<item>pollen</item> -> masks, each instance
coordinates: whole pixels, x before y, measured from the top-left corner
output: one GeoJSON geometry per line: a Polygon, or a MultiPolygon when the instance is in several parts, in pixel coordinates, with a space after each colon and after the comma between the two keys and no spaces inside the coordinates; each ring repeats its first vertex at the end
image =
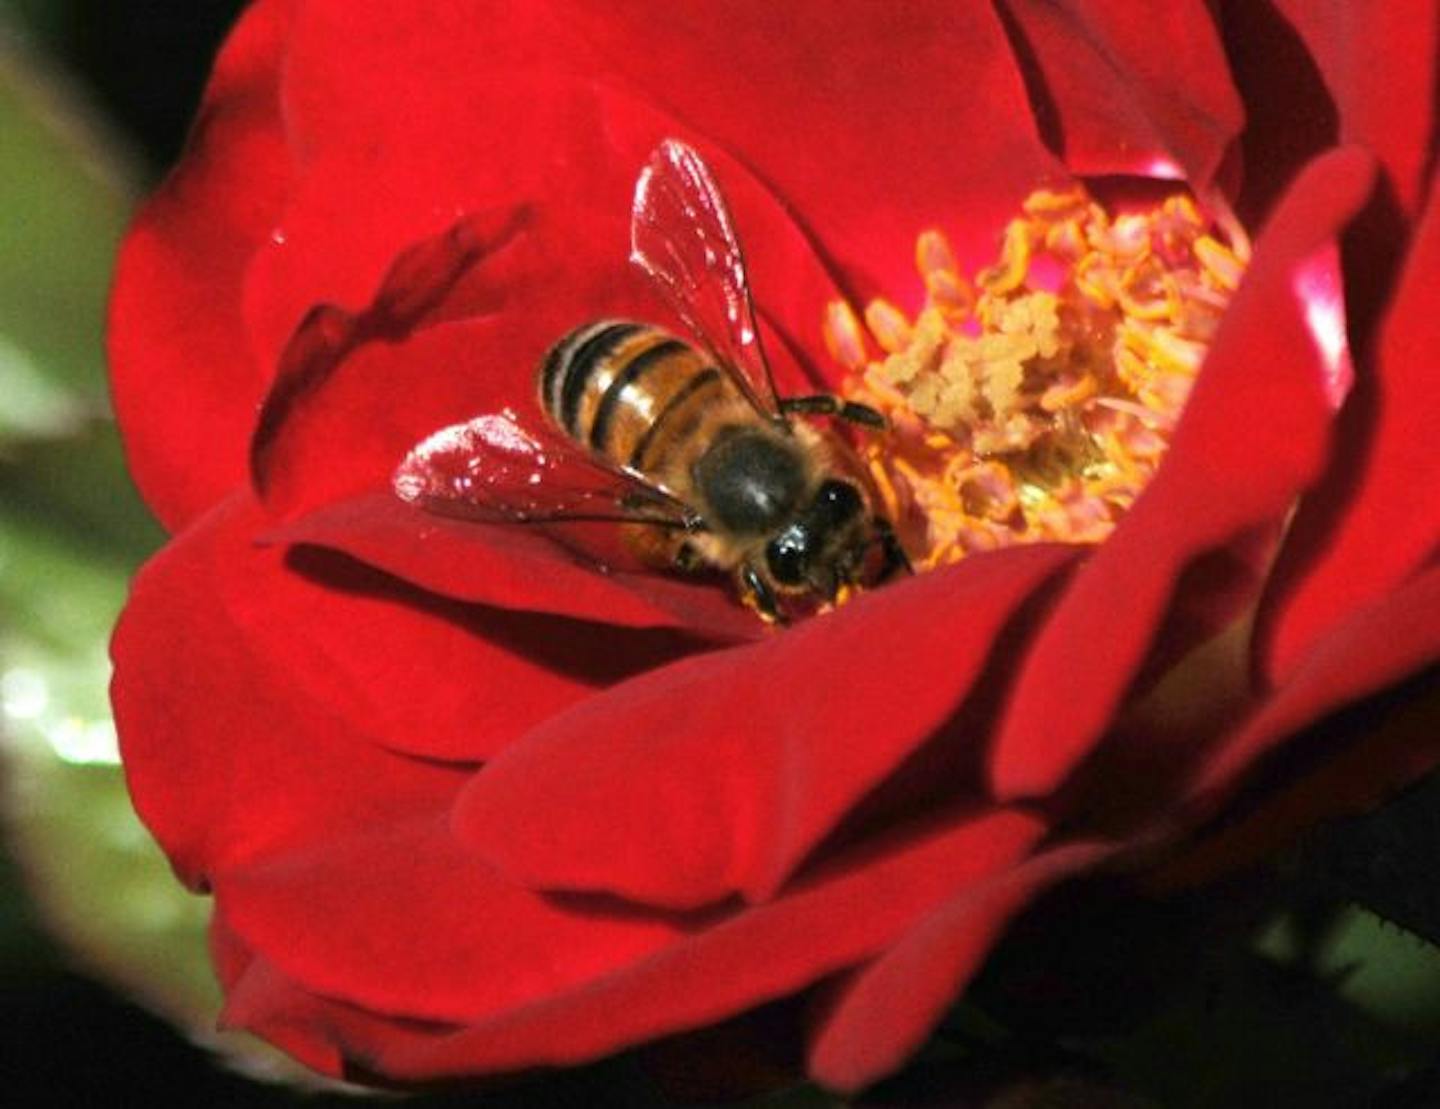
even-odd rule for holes
{"type": "Polygon", "coordinates": [[[1028,542],[1100,542],[1113,530],[1158,467],[1222,315],[1245,270],[1249,245],[1228,240],[1188,194],[1175,194],[1154,207],[1111,212],[1080,187],[1032,193],[1004,231],[996,260],[967,277],[942,232],[928,229],[917,238],[916,260],[926,300],[913,315],[887,300],[872,301],[859,316],[842,302],[828,306],[824,326],[827,347],[848,373],[845,396],[885,413],[892,429],[859,445],[861,464],[882,507],[897,524],[917,569],[947,564],[973,553],[1028,542]]]}

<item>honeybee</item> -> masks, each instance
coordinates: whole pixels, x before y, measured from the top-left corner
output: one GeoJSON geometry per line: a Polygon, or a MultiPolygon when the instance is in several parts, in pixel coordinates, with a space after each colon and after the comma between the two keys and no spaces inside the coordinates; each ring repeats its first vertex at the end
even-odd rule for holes
{"type": "Polygon", "coordinates": [[[874,584],[910,567],[889,521],[875,512],[861,483],[844,472],[824,434],[795,415],[827,415],[868,428],[884,429],[886,420],[874,409],[829,395],[780,398],[762,348],[741,248],[725,202],[708,166],[691,146],[670,138],[656,147],[637,179],[631,218],[631,261],[647,275],[694,336],[693,344],[649,323],[605,319],[576,327],[550,349],[537,368],[538,405],[549,427],[526,426],[513,411],[484,415],[436,432],[413,448],[394,474],[397,495],[430,511],[491,522],[537,524],[614,521],[645,540],[649,562],[688,571],[709,567],[733,574],[741,598],[769,622],[785,623],[793,606],[835,599],[844,586],[874,584]]]}

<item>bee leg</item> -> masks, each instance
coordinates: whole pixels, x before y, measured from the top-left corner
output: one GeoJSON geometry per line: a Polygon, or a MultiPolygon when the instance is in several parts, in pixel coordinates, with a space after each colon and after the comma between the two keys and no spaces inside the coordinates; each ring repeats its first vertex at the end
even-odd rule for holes
{"type": "Polygon", "coordinates": [[[879,580],[886,581],[902,570],[907,574],[914,574],[913,568],[889,520],[883,517],[877,516],[871,521],[877,540],[881,544],[884,560],[879,580]]]}
{"type": "Polygon", "coordinates": [[[843,400],[830,393],[810,396],[783,398],[779,400],[781,414],[797,413],[834,416],[859,425],[883,431],[888,426],[885,417],[871,406],[843,400]]]}
{"type": "Polygon", "coordinates": [[[705,561],[692,543],[683,540],[674,551],[673,562],[675,569],[685,573],[693,573],[701,568],[705,561]]]}
{"type": "Polygon", "coordinates": [[[630,491],[618,498],[620,508],[626,512],[637,513],[665,506],[658,498],[647,496],[641,492],[630,491]]]}
{"type": "Polygon", "coordinates": [[[767,622],[783,625],[789,622],[780,611],[774,592],[752,564],[747,562],[742,565],[737,576],[746,601],[767,622]]]}
{"type": "MultiPolygon", "coordinates": [[[[672,503],[658,495],[648,495],[642,491],[632,491],[626,493],[618,499],[619,507],[625,512],[640,515],[650,512],[660,514],[666,526],[678,526],[688,533],[704,532],[710,530],[702,517],[692,510],[687,509],[681,519],[673,521],[674,511],[672,503]]],[[[641,521],[661,523],[659,519],[652,521],[641,521]]]]}

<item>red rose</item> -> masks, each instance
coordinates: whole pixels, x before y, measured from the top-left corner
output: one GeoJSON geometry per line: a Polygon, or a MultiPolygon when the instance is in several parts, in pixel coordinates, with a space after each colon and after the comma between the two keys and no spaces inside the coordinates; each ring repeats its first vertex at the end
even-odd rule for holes
{"type": "Polygon", "coordinates": [[[650,3],[260,0],[222,52],[184,160],[138,217],[121,259],[110,324],[116,402],[135,479],[175,538],[141,574],[115,638],[115,708],[135,803],[186,882],[215,896],[214,947],[231,1024],[250,1028],[320,1070],[419,1079],[580,1062],[829,983],[809,1031],[812,1075],[853,1089],[899,1066],[962,988],[1008,920],[1043,886],[1100,862],[1178,844],[1170,882],[1237,865],[1307,821],[1376,799],[1435,763],[1433,735],[1374,730],[1247,802],[1217,839],[1190,835],[1223,809],[1260,760],[1321,716],[1432,664],[1440,644],[1439,495],[1426,477],[1439,411],[1428,395],[1440,222],[1429,188],[1434,129],[1434,6],[1393,5],[1360,21],[1334,6],[1037,4],[699,6],[682,14],[650,3]],[[628,202],[639,165],[666,136],[696,144],[729,195],[781,386],[844,373],[821,341],[834,302],[921,304],[911,245],[926,228],[943,228],[966,275],[990,259],[1025,198],[1082,177],[1178,178],[1254,258],[1221,319],[1159,472],[1105,542],[1016,545],[919,574],[780,632],[766,628],[713,581],[587,569],[534,531],[426,518],[390,493],[390,475],[409,447],[435,428],[507,406],[532,410],[533,367],[550,342],[585,319],[661,315],[626,261],[628,202]]]}

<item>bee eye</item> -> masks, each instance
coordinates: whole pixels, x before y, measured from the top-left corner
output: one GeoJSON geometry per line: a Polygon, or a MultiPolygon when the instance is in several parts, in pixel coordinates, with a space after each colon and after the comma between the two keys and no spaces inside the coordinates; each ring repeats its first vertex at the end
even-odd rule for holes
{"type": "Polygon", "coordinates": [[[804,582],[807,560],[807,537],[804,531],[794,526],[783,532],[768,544],[765,551],[767,565],[776,581],[784,585],[800,585],[804,582]]]}
{"type": "Polygon", "coordinates": [[[864,507],[858,490],[850,482],[832,479],[823,482],[816,494],[816,505],[823,509],[824,516],[831,521],[837,522],[849,519],[859,513],[864,507]]]}

